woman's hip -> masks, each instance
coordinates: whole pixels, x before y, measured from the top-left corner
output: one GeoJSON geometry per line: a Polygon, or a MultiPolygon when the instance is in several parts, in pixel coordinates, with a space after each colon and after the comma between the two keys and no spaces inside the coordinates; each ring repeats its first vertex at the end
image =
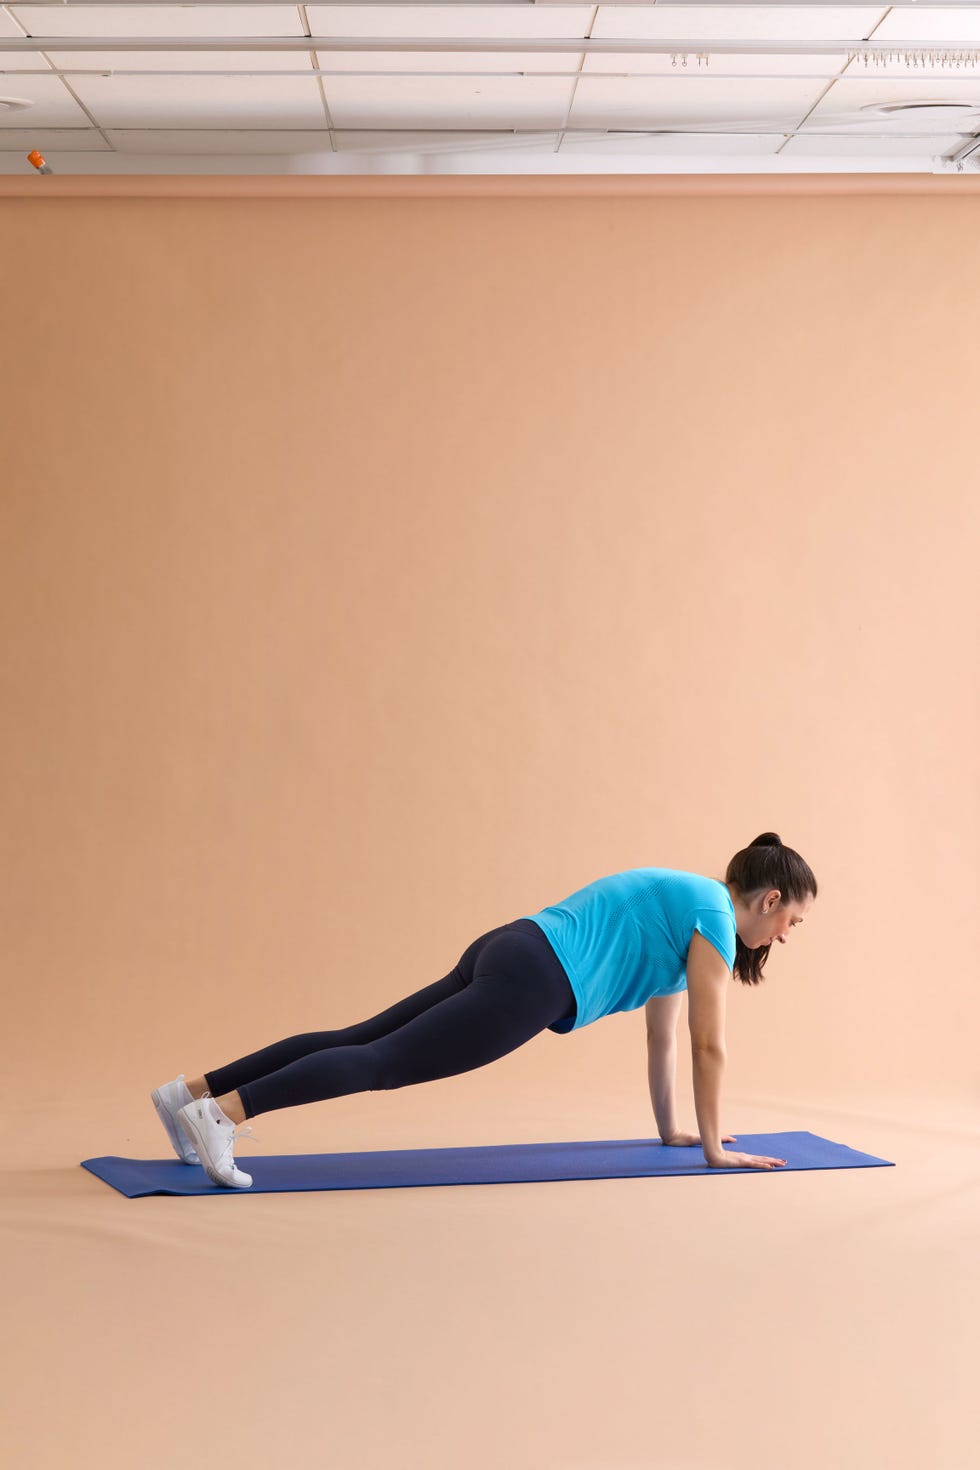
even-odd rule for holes
{"type": "Polygon", "coordinates": [[[544,991],[554,998],[556,1019],[575,1015],[576,1001],[573,989],[564,968],[542,929],[530,919],[520,918],[495,928],[478,937],[465,950],[454,968],[465,984],[488,977],[507,977],[544,991]]]}

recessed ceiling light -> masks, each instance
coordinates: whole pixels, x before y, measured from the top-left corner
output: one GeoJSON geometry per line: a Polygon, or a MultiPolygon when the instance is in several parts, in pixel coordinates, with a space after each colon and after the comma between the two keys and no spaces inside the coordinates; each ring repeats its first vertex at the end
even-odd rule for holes
{"type": "Polygon", "coordinates": [[[10,97],[0,97],[0,109],[19,110],[28,108],[34,105],[33,101],[29,99],[10,97]]]}

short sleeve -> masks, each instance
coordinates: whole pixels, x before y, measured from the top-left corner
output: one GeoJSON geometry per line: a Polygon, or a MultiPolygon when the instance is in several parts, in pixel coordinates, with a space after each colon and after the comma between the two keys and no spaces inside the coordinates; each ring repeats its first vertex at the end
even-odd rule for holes
{"type": "Polygon", "coordinates": [[[698,910],[693,929],[700,933],[720,952],[730,970],[734,967],[736,955],[736,936],[735,927],[730,914],[721,910],[698,910]]]}

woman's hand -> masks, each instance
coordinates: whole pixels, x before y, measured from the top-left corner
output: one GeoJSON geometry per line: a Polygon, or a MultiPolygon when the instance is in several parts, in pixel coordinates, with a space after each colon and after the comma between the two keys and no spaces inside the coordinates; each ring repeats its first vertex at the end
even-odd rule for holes
{"type": "MultiPolygon", "coordinates": [[[[667,1137],[662,1137],[661,1141],[663,1145],[668,1146],[688,1147],[700,1145],[701,1140],[699,1135],[677,1132],[667,1137]]],[[[725,1136],[720,1140],[724,1143],[738,1141],[732,1136],[725,1136]]]]}

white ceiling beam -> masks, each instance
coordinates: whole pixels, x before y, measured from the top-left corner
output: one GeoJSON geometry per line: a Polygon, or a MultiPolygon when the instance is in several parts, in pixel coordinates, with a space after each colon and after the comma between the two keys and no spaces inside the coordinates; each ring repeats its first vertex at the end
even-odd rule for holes
{"type": "MultiPolygon", "coordinates": [[[[270,78],[323,76],[340,78],[363,77],[450,79],[470,78],[488,80],[511,79],[599,79],[603,81],[626,79],[653,82],[663,81],[665,74],[647,71],[601,71],[584,73],[580,70],[536,70],[528,68],[492,70],[442,69],[438,70],[373,68],[361,69],[303,67],[291,68],[270,67],[194,69],[181,67],[132,68],[68,67],[19,68],[7,71],[0,65],[0,75],[12,78],[32,76],[194,77],[263,77],[270,78]]],[[[734,81],[843,81],[866,80],[866,73],[844,71],[789,73],[706,72],[689,69],[671,75],[669,80],[734,81]]],[[[929,73],[917,68],[914,72],[882,78],[888,86],[952,80],[946,73],[929,73]]],[[[977,98],[980,105],[980,79],[977,75],[977,98]]]]}
{"type": "MultiPolygon", "coordinates": [[[[734,10],[767,8],[791,11],[799,9],[875,9],[877,0],[805,0],[795,3],[791,0],[611,0],[606,4],[591,0],[557,0],[564,5],[606,9],[628,7],[664,11],[669,9],[730,8],[734,10]]],[[[339,6],[363,8],[401,6],[416,8],[420,5],[462,9],[491,6],[545,10],[554,8],[555,0],[200,0],[209,7],[278,6],[295,9],[301,4],[329,7],[339,6]]],[[[131,8],[170,6],[187,8],[189,0],[58,0],[59,8],[131,8]]],[[[930,8],[976,10],[979,0],[906,0],[906,4],[880,4],[881,10],[919,12],[930,8]]],[[[51,7],[53,0],[4,0],[12,8],[51,7]]]]}
{"type": "Polygon", "coordinates": [[[550,54],[555,53],[695,55],[824,55],[835,52],[871,58],[906,53],[915,56],[951,57],[980,54],[976,40],[960,42],[946,40],[931,44],[908,40],[858,41],[851,39],[802,40],[793,42],[756,40],[735,42],[698,39],[678,39],[667,42],[630,38],[492,38],[287,36],[148,37],[60,36],[12,37],[0,35],[0,52],[141,50],[145,51],[282,51],[320,49],[338,51],[462,53],[469,52],[550,54]]]}

